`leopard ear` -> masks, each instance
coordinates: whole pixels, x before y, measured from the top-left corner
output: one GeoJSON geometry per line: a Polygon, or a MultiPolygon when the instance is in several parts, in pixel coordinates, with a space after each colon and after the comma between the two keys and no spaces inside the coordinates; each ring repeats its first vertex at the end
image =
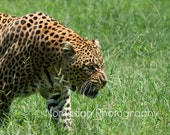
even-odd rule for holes
{"type": "Polygon", "coordinates": [[[62,45],[62,52],[63,56],[68,57],[73,57],[75,53],[75,51],[71,43],[66,41],[67,42],[63,42],[62,45]]]}
{"type": "Polygon", "coordinates": [[[97,39],[93,39],[92,41],[98,48],[102,48],[101,47],[98,40],[97,39]]]}

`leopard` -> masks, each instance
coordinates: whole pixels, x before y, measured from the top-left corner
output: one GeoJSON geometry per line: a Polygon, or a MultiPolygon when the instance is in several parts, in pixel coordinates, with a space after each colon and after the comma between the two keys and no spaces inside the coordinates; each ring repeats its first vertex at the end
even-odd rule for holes
{"type": "Polygon", "coordinates": [[[3,123],[5,119],[9,117],[10,111],[10,107],[14,99],[21,97],[26,97],[35,93],[39,93],[46,101],[47,109],[52,119],[56,125],[61,125],[68,129],[72,129],[71,92],[75,92],[92,99],[96,98],[99,92],[99,90],[104,88],[108,81],[105,69],[105,62],[101,51],[101,47],[97,39],[88,39],[81,36],[55,19],[42,12],[34,12],[26,14],[22,16],[14,16],[1,12],[0,15],[0,122],[3,123]]]}

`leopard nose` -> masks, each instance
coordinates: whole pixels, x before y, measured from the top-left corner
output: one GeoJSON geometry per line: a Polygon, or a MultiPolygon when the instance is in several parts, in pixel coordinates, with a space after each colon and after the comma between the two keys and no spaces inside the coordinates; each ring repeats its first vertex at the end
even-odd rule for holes
{"type": "Polygon", "coordinates": [[[102,88],[106,86],[107,82],[107,79],[100,79],[102,88]]]}
{"type": "Polygon", "coordinates": [[[104,71],[100,71],[101,74],[100,79],[100,80],[102,87],[106,86],[106,85],[108,81],[107,77],[104,71]]]}
{"type": "Polygon", "coordinates": [[[107,82],[107,80],[103,80],[102,83],[103,87],[106,86],[107,82]]]}

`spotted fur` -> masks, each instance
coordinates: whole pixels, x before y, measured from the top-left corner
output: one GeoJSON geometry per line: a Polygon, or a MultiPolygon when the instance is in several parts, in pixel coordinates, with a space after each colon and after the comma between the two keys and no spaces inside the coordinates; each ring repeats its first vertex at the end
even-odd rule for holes
{"type": "Polygon", "coordinates": [[[107,79],[104,69],[104,61],[99,49],[99,42],[96,40],[88,40],[83,38],[72,30],[64,26],[54,19],[40,12],[31,13],[21,17],[16,17],[6,14],[0,13],[0,119],[2,123],[5,116],[7,116],[12,102],[16,97],[25,96],[38,92],[47,100],[47,110],[51,113],[53,120],[57,123],[64,124],[66,128],[71,128],[71,110],[70,93],[69,89],[92,98],[96,97],[98,91],[106,85],[107,79]]]}

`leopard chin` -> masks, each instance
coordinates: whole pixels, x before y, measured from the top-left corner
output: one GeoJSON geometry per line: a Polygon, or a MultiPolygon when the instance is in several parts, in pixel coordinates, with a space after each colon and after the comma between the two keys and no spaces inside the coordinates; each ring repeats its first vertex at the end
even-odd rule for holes
{"type": "Polygon", "coordinates": [[[85,93],[84,95],[90,98],[96,98],[98,94],[98,91],[94,91],[96,92],[91,92],[87,94],[85,93]]]}
{"type": "Polygon", "coordinates": [[[93,98],[97,97],[98,93],[100,88],[98,84],[95,84],[91,82],[87,82],[83,84],[80,90],[80,94],[84,95],[88,97],[93,98]]]}

